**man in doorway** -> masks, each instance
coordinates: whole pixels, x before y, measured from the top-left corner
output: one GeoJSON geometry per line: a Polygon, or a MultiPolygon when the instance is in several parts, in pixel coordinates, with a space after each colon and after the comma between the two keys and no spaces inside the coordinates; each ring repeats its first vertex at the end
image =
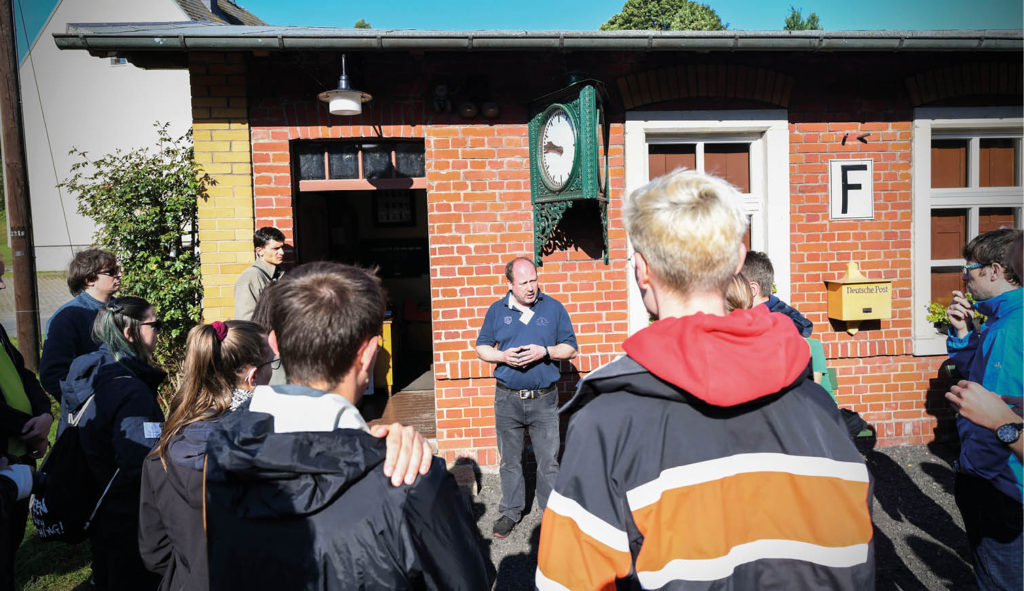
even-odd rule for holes
{"type": "Polygon", "coordinates": [[[250,320],[252,316],[261,293],[270,283],[278,280],[285,273],[279,268],[284,258],[285,235],[278,229],[270,226],[258,229],[255,233],[253,238],[256,260],[251,267],[242,272],[234,287],[235,319],[250,320]]]}
{"type": "Polygon", "coordinates": [[[525,430],[529,431],[537,467],[536,486],[538,507],[544,509],[558,473],[559,430],[557,382],[561,376],[559,361],[571,359],[577,355],[577,342],[569,316],[561,303],[540,291],[536,267],[531,259],[519,257],[506,264],[505,275],[508,282],[508,294],[489,307],[476,342],[476,353],[481,360],[495,365],[495,427],[499,454],[502,495],[499,507],[500,516],[493,526],[493,536],[501,538],[507,537],[520,519],[525,506],[525,485],[521,462],[525,430]]]}
{"type": "Polygon", "coordinates": [[[739,192],[723,180],[680,168],[635,191],[624,204],[624,220],[634,248],[635,277],[645,308],[657,320],[622,343],[626,355],[589,373],[566,408],[577,409],[570,422],[561,469],[542,521],[536,578],[537,589],[822,589],[857,591],[874,587],[870,481],[865,462],[848,436],[835,403],[808,375],[809,348],[786,319],[763,306],[726,312],[725,290],[743,262],[747,224],[739,192]]]}
{"type": "Polygon", "coordinates": [[[61,397],[60,381],[66,378],[72,361],[77,357],[97,350],[99,345],[92,337],[92,326],[98,312],[121,286],[121,272],[116,257],[108,251],[94,248],[81,251],[75,255],[68,269],[67,283],[73,299],[61,306],[48,321],[39,370],[40,381],[44,389],[59,402],[61,397]]]}
{"type": "MultiPolygon", "coordinates": [[[[990,391],[1001,394],[1011,407],[1021,408],[1024,385],[1024,291],[1021,287],[1021,277],[1012,269],[1013,244],[1021,235],[1021,230],[1007,228],[984,233],[971,240],[963,249],[965,287],[976,302],[972,305],[963,292],[956,290],[946,312],[951,326],[947,342],[947,351],[962,376],[990,391]],[[973,318],[975,308],[987,317],[980,329],[975,329],[973,318]]],[[[1023,425],[1018,418],[994,431],[958,415],[957,423],[961,444],[955,483],[955,499],[963,517],[978,586],[982,589],[1016,589],[1024,578],[1024,559],[1022,495],[1022,467],[1020,459],[1009,447],[1019,439],[1023,425]]]]}
{"type": "Polygon", "coordinates": [[[741,272],[749,281],[753,299],[753,305],[765,304],[770,311],[784,314],[791,319],[802,337],[812,336],[813,323],[796,310],[777,297],[772,292],[774,281],[774,269],[771,261],[765,253],[754,251],[748,251],[741,272]]]}

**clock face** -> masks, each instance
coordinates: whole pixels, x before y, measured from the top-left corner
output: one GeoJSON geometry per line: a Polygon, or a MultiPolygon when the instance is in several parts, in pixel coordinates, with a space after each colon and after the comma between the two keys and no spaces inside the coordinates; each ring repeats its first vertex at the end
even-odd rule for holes
{"type": "Polygon", "coordinates": [[[556,105],[549,109],[541,125],[539,136],[540,170],[543,181],[552,191],[558,191],[564,188],[570,177],[575,162],[577,135],[575,126],[568,113],[563,107],[556,105]]]}

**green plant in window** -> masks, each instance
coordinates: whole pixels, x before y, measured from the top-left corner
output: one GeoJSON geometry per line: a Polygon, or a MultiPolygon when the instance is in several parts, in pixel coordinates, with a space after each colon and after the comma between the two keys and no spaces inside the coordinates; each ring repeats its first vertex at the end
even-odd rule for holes
{"type": "MultiPolygon", "coordinates": [[[[947,313],[947,305],[934,301],[929,303],[928,308],[928,314],[926,317],[927,321],[933,324],[938,329],[944,333],[950,325],[947,313]]],[[[973,309],[976,325],[985,322],[986,316],[973,309]]],[[[971,294],[967,292],[966,296],[972,305],[976,302],[971,294]]]]}

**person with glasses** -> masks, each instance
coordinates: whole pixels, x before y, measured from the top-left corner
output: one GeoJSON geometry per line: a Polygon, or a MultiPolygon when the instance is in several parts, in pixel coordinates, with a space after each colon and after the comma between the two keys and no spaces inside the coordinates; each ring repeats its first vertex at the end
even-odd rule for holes
{"type": "Polygon", "coordinates": [[[234,410],[251,397],[254,387],[268,383],[272,366],[280,364],[269,346],[266,334],[259,325],[249,321],[229,320],[194,326],[189,333],[178,387],[171,399],[168,418],[157,445],[143,464],[139,538],[140,553],[148,569],[162,576],[161,589],[204,590],[208,588],[206,541],[203,519],[203,472],[207,440],[212,429],[227,413],[234,410]]]}
{"type": "Polygon", "coordinates": [[[94,588],[100,591],[113,590],[144,591],[157,588],[160,579],[146,569],[139,554],[138,535],[140,487],[143,462],[159,438],[164,417],[157,397],[159,385],[166,379],[166,373],[154,365],[153,356],[162,324],[150,303],[140,297],[120,297],[109,300],[98,313],[93,326],[93,335],[100,345],[97,351],[75,358],[62,385],[60,432],[66,427],[68,412],[84,409],[78,429],[80,440],[98,497],[104,488],[107,492],[89,530],[94,588]],[[85,402],[94,394],[93,402],[86,407],[85,402]]]}
{"type": "Polygon", "coordinates": [[[73,299],[61,306],[51,317],[47,324],[39,369],[40,382],[45,390],[59,402],[61,394],[60,381],[64,379],[72,362],[76,357],[95,351],[100,346],[92,339],[92,326],[98,312],[121,286],[121,273],[115,255],[105,250],[93,248],[77,252],[69,267],[67,281],[73,299]]]}
{"type": "MultiPolygon", "coordinates": [[[[1006,228],[979,234],[963,248],[965,291],[972,295],[975,303],[971,303],[964,292],[955,289],[947,314],[951,326],[947,340],[947,351],[964,380],[952,390],[954,407],[959,407],[985,390],[1002,395],[1008,407],[1019,415],[1024,384],[1024,290],[1021,286],[1021,277],[1012,265],[1015,252],[1019,253],[1021,230],[1006,228]],[[987,317],[979,329],[973,322],[974,309],[987,317]]],[[[969,404],[956,418],[962,448],[956,465],[955,499],[963,518],[979,589],[1019,589],[1024,576],[1024,513],[1022,499],[1022,462],[1011,448],[1020,438],[1024,424],[1018,416],[992,428],[971,412],[973,405],[969,404]]]]}

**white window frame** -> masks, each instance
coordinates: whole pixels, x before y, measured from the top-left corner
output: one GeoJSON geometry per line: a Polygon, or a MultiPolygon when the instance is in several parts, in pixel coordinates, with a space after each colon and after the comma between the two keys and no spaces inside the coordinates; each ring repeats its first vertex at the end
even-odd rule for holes
{"type": "MultiPolygon", "coordinates": [[[[751,247],[766,252],[773,262],[778,297],[786,300],[790,299],[790,185],[788,112],[784,110],[732,110],[728,111],[635,111],[626,113],[625,130],[625,196],[649,182],[649,144],[696,144],[700,152],[704,143],[750,143],[750,193],[744,195],[744,209],[751,218],[751,247]]],[[[628,331],[632,334],[648,325],[648,316],[634,279],[633,246],[627,241],[628,331]]],[[[699,152],[696,160],[698,168],[702,167],[703,160],[699,152]]]]}
{"type": "Polygon", "coordinates": [[[979,138],[1017,136],[1017,174],[1024,172],[1024,162],[1019,138],[1024,134],[1024,109],[1017,107],[981,107],[977,108],[915,108],[912,147],[912,259],[912,298],[913,354],[917,356],[946,355],[946,338],[926,319],[929,302],[933,300],[931,292],[931,271],[933,264],[962,265],[963,259],[931,260],[931,213],[933,209],[968,209],[968,240],[978,233],[978,209],[992,207],[1024,207],[1024,197],[1021,186],[1009,187],[978,187],[979,176],[977,159],[979,138]],[[968,188],[931,189],[931,145],[933,139],[971,138],[968,148],[968,188]]]}

